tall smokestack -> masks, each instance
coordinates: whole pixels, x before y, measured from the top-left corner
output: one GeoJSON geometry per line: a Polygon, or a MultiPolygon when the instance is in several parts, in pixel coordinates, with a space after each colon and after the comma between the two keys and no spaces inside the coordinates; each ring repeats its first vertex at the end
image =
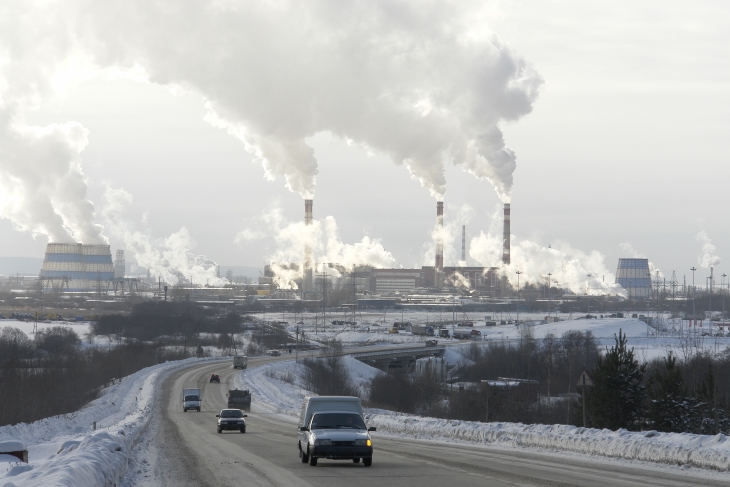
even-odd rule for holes
{"type": "Polygon", "coordinates": [[[462,255],[461,259],[464,264],[465,266],[466,264],[466,247],[465,243],[466,239],[465,226],[464,224],[462,227],[462,255]]]}
{"type": "Polygon", "coordinates": [[[441,272],[443,269],[443,244],[441,236],[441,232],[443,228],[443,202],[437,202],[437,225],[439,233],[437,237],[437,242],[435,262],[435,267],[437,271],[441,272]]]}
{"type": "Polygon", "coordinates": [[[504,207],[504,215],[503,238],[503,264],[510,264],[510,204],[505,202],[504,207]]]}
{"type": "Polygon", "coordinates": [[[434,270],[434,280],[435,287],[440,289],[441,287],[443,272],[443,243],[442,239],[443,221],[443,202],[439,201],[437,204],[437,232],[438,232],[436,244],[435,269],[434,270]]]}
{"type": "MultiPolygon", "coordinates": [[[[305,246],[305,252],[303,270],[303,291],[308,292],[312,291],[313,287],[313,263],[312,250],[309,246],[305,246]]],[[[305,216],[304,220],[306,225],[308,226],[312,224],[313,216],[313,199],[305,199],[305,216]]]]}

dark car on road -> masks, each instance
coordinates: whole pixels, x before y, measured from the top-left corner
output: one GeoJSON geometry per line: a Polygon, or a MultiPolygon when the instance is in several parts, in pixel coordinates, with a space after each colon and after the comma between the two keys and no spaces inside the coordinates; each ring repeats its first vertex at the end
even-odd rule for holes
{"type": "Polygon", "coordinates": [[[241,433],[246,433],[246,423],[244,418],[248,416],[239,409],[223,409],[220,413],[216,415],[217,421],[217,432],[220,434],[224,430],[237,430],[241,433]]]}
{"type": "Polygon", "coordinates": [[[211,383],[219,383],[221,382],[220,375],[216,374],[211,374],[209,381],[211,383]]]}

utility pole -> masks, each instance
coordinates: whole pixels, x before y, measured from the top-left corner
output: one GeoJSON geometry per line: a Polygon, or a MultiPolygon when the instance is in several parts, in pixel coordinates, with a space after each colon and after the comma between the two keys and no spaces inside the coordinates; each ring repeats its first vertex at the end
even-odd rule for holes
{"type": "Polygon", "coordinates": [[[721,284],[722,304],[722,322],[724,326],[725,318],[725,313],[724,296],[725,298],[724,286],[725,278],[728,276],[724,273],[721,275],[722,279],[721,284]]]}
{"type": "Polygon", "coordinates": [[[690,269],[692,272],[692,287],[693,293],[692,291],[693,301],[693,320],[696,320],[696,299],[695,278],[695,271],[697,270],[694,266],[690,269]]]}
{"type": "Polygon", "coordinates": [[[552,315],[551,296],[551,277],[552,273],[548,273],[548,291],[549,311],[549,315],[552,315]]]}

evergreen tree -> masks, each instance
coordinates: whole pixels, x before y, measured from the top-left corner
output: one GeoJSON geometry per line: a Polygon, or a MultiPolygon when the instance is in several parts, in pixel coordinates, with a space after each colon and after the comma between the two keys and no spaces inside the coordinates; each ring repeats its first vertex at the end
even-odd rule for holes
{"type": "Polygon", "coordinates": [[[676,357],[670,352],[668,356],[663,359],[666,370],[663,374],[657,370],[652,378],[649,394],[650,398],[648,410],[648,417],[654,429],[664,432],[691,432],[691,419],[695,412],[698,402],[693,398],[689,397],[686,391],[683,374],[677,363],[676,357]]]}
{"type": "Polygon", "coordinates": [[[593,427],[606,428],[614,430],[621,428],[634,429],[640,428],[640,420],[643,416],[646,391],[643,381],[646,365],[640,365],[634,355],[634,348],[628,349],[626,335],[620,330],[618,337],[615,336],[615,345],[606,351],[605,357],[597,357],[596,365],[592,372],[594,386],[587,391],[586,398],[586,403],[593,427]]]}

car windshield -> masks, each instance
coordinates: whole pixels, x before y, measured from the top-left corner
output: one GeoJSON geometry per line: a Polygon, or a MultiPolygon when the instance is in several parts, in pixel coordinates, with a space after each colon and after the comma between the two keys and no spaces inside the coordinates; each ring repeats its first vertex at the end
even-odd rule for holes
{"type": "Polygon", "coordinates": [[[315,429],[332,428],[337,429],[341,428],[356,429],[367,429],[360,415],[355,413],[320,413],[314,415],[311,421],[311,429],[315,429]]]}
{"type": "Polygon", "coordinates": [[[189,395],[185,396],[185,401],[199,401],[199,396],[195,395],[189,395]]]}
{"type": "Polygon", "coordinates": [[[220,415],[220,417],[225,418],[242,418],[243,416],[241,411],[239,410],[223,410],[220,415]]]}

